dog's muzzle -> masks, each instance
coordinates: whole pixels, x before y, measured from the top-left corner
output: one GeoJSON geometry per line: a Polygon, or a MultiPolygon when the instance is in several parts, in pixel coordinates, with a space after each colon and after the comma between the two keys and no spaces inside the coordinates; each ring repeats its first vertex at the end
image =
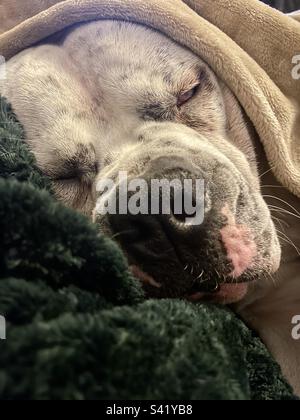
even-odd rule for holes
{"type": "MultiPolygon", "coordinates": [[[[240,299],[247,293],[247,282],[254,277],[249,274],[254,265],[257,252],[254,236],[250,228],[236,220],[239,205],[245,202],[248,193],[243,185],[230,170],[216,160],[201,168],[195,166],[186,158],[176,155],[153,158],[146,166],[142,177],[145,182],[139,194],[147,202],[143,209],[156,207],[156,213],[142,214],[106,214],[101,223],[120,244],[127,255],[133,274],[142,281],[147,295],[153,297],[183,297],[196,301],[205,299],[225,303],[231,303],[240,299]],[[153,181],[177,181],[167,197],[170,212],[164,211],[162,199],[166,200],[166,191],[161,191],[159,197],[153,195],[153,181]],[[189,201],[189,210],[194,208],[194,214],[185,210],[186,201],[189,201]],[[184,186],[189,179],[189,192],[185,191],[184,186]],[[180,201],[182,209],[180,214],[180,201]]],[[[130,191],[126,198],[128,202],[133,198],[134,193],[130,191]]]]}

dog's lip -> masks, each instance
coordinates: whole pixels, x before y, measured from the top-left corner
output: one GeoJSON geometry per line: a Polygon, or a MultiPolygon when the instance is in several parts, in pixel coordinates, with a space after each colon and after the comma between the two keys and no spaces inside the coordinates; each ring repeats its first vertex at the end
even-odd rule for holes
{"type": "Polygon", "coordinates": [[[249,283],[233,283],[231,284],[224,284],[220,285],[218,290],[212,293],[208,292],[197,292],[186,296],[186,300],[193,302],[200,302],[207,301],[215,303],[224,304],[232,304],[242,300],[246,296],[249,287],[249,283]]]}
{"type": "MultiPolygon", "coordinates": [[[[227,284],[218,285],[215,291],[205,291],[187,292],[183,297],[187,300],[194,303],[201,302],[209,302],[223,304],[232,304],[237,302],[243,299],[246,295],[249,287],[249,283],[225,283],[227,284]]],[[[150,275],[144,272],[141,268],[136,265],[131,265],[130,268],[131,273],[139,280],[143,283],[149,286],[149,285],[159,290],[163,285],[158,282],[150,275]]]]}

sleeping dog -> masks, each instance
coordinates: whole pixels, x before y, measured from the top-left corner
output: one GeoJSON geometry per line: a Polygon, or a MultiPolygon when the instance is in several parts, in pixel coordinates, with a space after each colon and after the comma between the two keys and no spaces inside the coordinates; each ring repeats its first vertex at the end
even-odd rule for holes
{"type": "MultiPolygon", "coordinates": [[[[290,237],[297,229],[293,197],[273,178],[255,131],[236,98],[226,86],[201,59],[161,34],[136,24],[110,21],[101,21],[76,26],[41,44],[19,54],[7,63],[7,79],[0,84],[0,92],[8,98],[25,130],[27,141],[42,171],[52,179],[56,196],[62,202],[94,219],[104,232],[119,243],[127,256],[132,272],[143,284],[149,297],[184,298],[195,302],[204,301],[233,305],[250,325],[255,328],[278,360],[296,392],[300,393],[300,343],[292,339],[292,319],[300,310],[298,238],[290,237]],[[119,188],[118,174],[126,171],[130,179],[143,179],[148,186],[153,179],[184,180],[202,179],[205,184],[203,223],[197,225],[186,223],[184,216],[171,211],[167,214],[101,214],[95,211],[99,193],[96,186],[102,179],[112,179],[119,188]],[[287,203],[279,222],[289,224],[291,232],[278,234],[270,209],[277,215],[279,204],[287,203]],[[279,238],[293,243],[282,255],[279,238]],[[270,186],[262,190],[262,181],[270,186]]],[[[174,201],[174,194],[167,199],[174,201]]]]}

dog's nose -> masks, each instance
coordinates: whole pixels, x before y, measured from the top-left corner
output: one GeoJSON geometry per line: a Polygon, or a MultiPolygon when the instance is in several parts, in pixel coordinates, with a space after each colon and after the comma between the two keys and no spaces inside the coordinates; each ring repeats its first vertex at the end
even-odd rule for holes
{"type": "Polygon", "coordinates": [[[131,238],[139,242],[145,242],[158,236],[162,242],[168,241],[179,243],[183,241],[189,242],[193,236],[199,234],[204,219],[205,207],[205,178],[198,168],[191,168],[191,163],[181,157],[174,157],[170,159],[166,157],[160,157],[152,161],[150,166],[143,175],[142,184],[135,183],[139,196],[130,188],[125,190],[119,185],[117,197],[117,215],[109,215],[110,226],[116,234],[120,233],[127,240],[131,238]]]}
{"type": "MultiPolygon", "coordinates": [[[[217,217],[210,212],[209,204],[205,199],[206,193],[204,175],[195,168],[191,172],[191,164],[180,157],[170,159],[163,157],[152,161],[148,171],[143,174],[144,187],[139,192],[139,207],[144,210],[144,214],[136,214],[131,205],[134,200],[134,192],[127,193],[125,200],[128,204],[127,212],[106,215],[106,219],[114,239],[118,241],[126,252],[131,264],[139,266],[147,273],[156,273],[156,278],[164,278],[163,289],[168,290],[168,295],[179,296],[181,290],[185,289],[202,273],[201,258],[206,265],[208,245],[207,232],[214,229],[209,223],[216,224],[221,215],[217,217]],[[191,267],[186,267],[187,261],[191,261],[191,267]],[[207,217],[204,217],[206,211],[207,217]]],[[[214,279],[208,286],[210,290],[216,290],[216,283],[214,279]]],[[[117,194],[118,201],[125,198],[117,194]]],[[[119,201],[116,207],[120,208],[119,201]]]]}

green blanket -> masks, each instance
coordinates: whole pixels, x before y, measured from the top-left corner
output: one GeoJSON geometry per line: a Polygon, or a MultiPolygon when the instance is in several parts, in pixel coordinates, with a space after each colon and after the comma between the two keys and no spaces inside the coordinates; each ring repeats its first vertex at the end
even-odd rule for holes
{"type": "Polygon", "coordinates": [[[139,284],[128,272],[126,262],[117,246],[105,237],[84,217],[64,207],[55,201],[51,194],[51,184],[42,176],[24,142],[22,129],[3,98],[0,105],[0,312],[7,319],[7,340],[0,340],[0,399],[252,399],[294,399],[292,391],[281,376],[280,370],[258,338],[228,309],[207,305],[194,305],[175,300],[146,301],[139,284]]]}

